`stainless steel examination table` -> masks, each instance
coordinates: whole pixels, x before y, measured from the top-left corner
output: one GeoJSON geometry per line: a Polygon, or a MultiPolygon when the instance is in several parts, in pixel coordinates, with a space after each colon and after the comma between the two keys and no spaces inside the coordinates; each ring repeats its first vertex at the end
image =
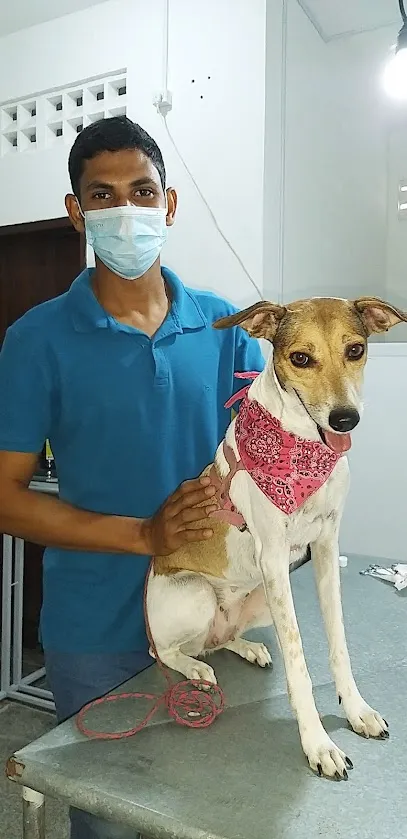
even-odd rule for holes
{"type": "MultiPolygon", "coordinates": [[[[169,721],[163,710],[143,732],[125,741],[88,741],[78,732],[72,719],[16,753],[7,764],[8,777],[23,787],[25,839],[43,839],[44,796],[51,796],[80,808],[127,825],[151,839],[316,839],[325,836],[331,839],[407,839],[407,597],[381,582],[358,573],[370,563],[368,558],[349,557],[349,566],[341,571],[347,630],[354,670],[361,692],[389,721],[391,736],[389,741],[362,740],[348,729],[336,697],[328,667],[327,650],[310,564],[293,574],[292,581],[307,661],[313,680],[316,700],[327,730],[355,763],[348,783],[331,782],[314,776],[307,767],[287,698],[282,662],[272,631],[252,633],[269,641],[274,659],[274,670],[263,671],[227,652],[216,654],[211,660],[226,696],[227,708],[210,729],[190,731],[169,721]]],[[[130,727],[148,710],[143,701],[126,701],[96,707],[87,717],[90,727],[113,731],[130,727]]],[[[154,666],[120,689],[160,693],[165,689],[162,676],[154,666]]]]}

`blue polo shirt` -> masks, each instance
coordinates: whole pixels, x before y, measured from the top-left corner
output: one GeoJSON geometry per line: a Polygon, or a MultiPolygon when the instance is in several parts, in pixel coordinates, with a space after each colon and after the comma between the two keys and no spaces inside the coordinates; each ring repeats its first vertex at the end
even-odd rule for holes
{"type": "MultiPolygon", "coordinates": [[[[85,270],[73,283],[68,292],[29,311],[8,330],[0,357],[0,450],[39,453],[46,438],[50,439],[58,474],[61,499],[77,507],[100,513],[149,518],[184,479],[195,478],[210,461],[230,422],[230,412],[224,409],[225,400],[243,384],[233,379],[235,371],[261,370],[264,364],[258,343],[239,328],[222,331],[211,329],[215,320],[236,311],[230,304],[212,294],[185,288],[176,275],[167,269],[161,269],[172,290],[172,307],[153,339],[137,329],[119,323],[100,306],[91,288],[91,271],[85,270]]],[[[109,652],[144,651],[147,647],[143,614],[143,586],[149,558],[144,556],[105,554],[47,548],[44,557],[44,579],[41,636],[45,649],[72,652],[109,652]]]]}

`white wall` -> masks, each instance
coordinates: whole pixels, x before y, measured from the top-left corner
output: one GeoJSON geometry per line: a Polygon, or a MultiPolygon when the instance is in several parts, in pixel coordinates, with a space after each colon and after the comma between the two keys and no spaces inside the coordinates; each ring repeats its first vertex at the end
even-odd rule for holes
{"type": "Polygon", "coordinates": [[[406,489],[407,439],[405,431],[407,408],[406,386],[407,378],[407,343],[371,345],[365,380],[365,411],[359,430],[353,434],[353,445],[350,454],[351,488],[346,507],[341,532],[341,550],[373,557],[381,557],[403,562],[407,561],[406,489]]]}
{"type": "Polygon", "coordinates": [[[324,43],[295,0],[288,0],[286,145],[285,156],[284,258],[284,299],[288,300],[307,295],[352,296],[383,293],[385,280],[386,244],[386,135],[380,105],[381,91],[377,81],[377,72],[383,35],[375,33],[324,43]]]}
{"type": "Polygon", "coordinates": [[[265,117],[264,158],[264,214],[263,221],[264,295],[266,299],[275,300],[281,299],[284,267],[283,260],[283,237],[284,173],[286,76],[287,17],[285,0],[279,1],[267,4],[266,14],[265,117]]]}
{"type": "MultiPolygon", "coordinates": [[[[264,129],[265,0],[170,0],[170,83],[175,105],[167,120],[176,142],[212,208],[222,228],[257,283],[263,285],[263,163],[264,129]]],[[[178,223],[171,232],[165,255],[167,263],[177,269],[187,284],[213,289],[243,306],[257,299],[248,279],[220,237],[173,148],[152,103],[162,84],[164,0],[111,0],[96,7],[49,22],[0,39],[0,103],[126,67],[128,71],[129,116],[138,121],[158,140],[166,160],[170,182],[179,189],[180,202],[178,223]]],[[[39,152],[8,156],[0,161],[0,225],[64,215],[63,197],[69,186],[66,168],[68,149],[64,147],[39,152]]]]}
{"type": "MultiPolygon", "coordinates": [[[[389,133],[388,154],[388,196],[387,259],[387,296],[395,304],[407,312],[407,212],[399,216],[398,211],[399,185],[401,181],[407,181],[407,124],[400,124],[391,126],[389,133]]],[[[400,340],[407,340],[407,323],[400,328],[400,340]]],[[[407,192],[403,200],[407,201],[407,192]]]]}
{"type": "MultiPolygon", "coordinates": [[[[397,167],[395,150],[388,159],[388,134],[394,119],[393,107],[386,98],[381,87],[381,74],[396,33],[392,28],[324,43],[295,0],[287,0],[286,33],[283,19],[277,27],[275,12],[267,39],[282,37],[282,48],[267,53],[265,177],[265,287],[286,301],[309,295],[355,296],[369,293],[389,298],[406,295],[407,243],[407,223],[394,222],[389,228],[393,241],[388,243],[389,190],[394,203],[394,181],[399,176],[407,176],[407,131],[398,134],[397,167]],[[282,215],[274,194],[279,184],[275,161],[285,164],[280,179],[284,187],[282,215]],[[279,98],[279,86],[286,75],[285,97],[279,98]],[[280,144],[276,135],[282,124],[285,129],[280,144]],[[393,170],[388,178],[388,160],[393,159],[393,170]],[[278,237],[272,225],[281,223],[278,237]]],[[[406,561],[405,482],[407,444],[404,429],[406,412],[407,344],[379,343],[371,345],[365,385],[366,414],[356,434],[350,458],[352,482],[341,533],[342,551],[406,561]]],[[[389,341],[403,340],[403,326],[389,334],[389,341]]]]}

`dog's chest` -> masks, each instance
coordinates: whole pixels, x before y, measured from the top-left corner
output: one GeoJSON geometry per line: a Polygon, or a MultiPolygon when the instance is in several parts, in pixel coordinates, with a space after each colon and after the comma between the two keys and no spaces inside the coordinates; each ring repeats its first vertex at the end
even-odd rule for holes
{"type": "Polygon", "coordinates": [[[321,533],[322,528],[335,518],[337,513],[342,509],[343,501],[347,486],[348,466],[344,457],[342,462],[338,463],[334,471],[323,486],[313,495],[296,511],[286,518],[286,529],[287,537],[292,549],[307,547],[311,543],[317,540],[321,533]]]}
{"type": "MultiPolygon", "coordinates": [[[[281,543],[281,549],[286,548],[288,543],[290,550],[290,564],[302,557],[308,546],[319,539],[323,528],[335,527],[337,520],[341,513],[348,484],[349,472],[346,457],[341,459],[323,486],[312,495],[294,512],[287,515],[270,502],[265,506],[263,496],[261,504],[253,503],[254,515],[254,532],[256,528],[256,513],[269,522],[270,529],[280,533],[284,532],[285,537],[281,543]]],[[[259,583],[254,553],[254,540],[255,532],[242,534],[235,528],[231,528],[227,538],[228,570],[227,579],[235,581],[249,581],[253,586],[259,583]]],[[[273,540],[273,552],[277,548],[273,540]]]]}
{"type": "Polygon", "coordinates": [[[304,505],[304,507],[289,517],[287,523],[286,535],[292,553],[296,554],[313,542],[317,540],[321,533],[323,525],[325,511],[322,504],[312,504],[311,500],[304,505]]]}

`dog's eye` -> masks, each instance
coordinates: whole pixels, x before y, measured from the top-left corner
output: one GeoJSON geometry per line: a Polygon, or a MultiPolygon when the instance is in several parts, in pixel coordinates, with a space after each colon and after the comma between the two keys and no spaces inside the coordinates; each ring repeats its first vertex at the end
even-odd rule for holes
{"type": "Polygon", "coordinates": [[[307,354],[300,352],[293,352],[290,357],[292,364],[297,367],[302,368],[309,366],[311,362],[311,358],[307,354]]]}
{"type": "Polygon", "coordinates": [[[363,344],[359,344],[350,345],[347,349],[347,355],[348,359],[353,360],[358,360],[362,358],[365,352],[365,348],[363,344]]]}

